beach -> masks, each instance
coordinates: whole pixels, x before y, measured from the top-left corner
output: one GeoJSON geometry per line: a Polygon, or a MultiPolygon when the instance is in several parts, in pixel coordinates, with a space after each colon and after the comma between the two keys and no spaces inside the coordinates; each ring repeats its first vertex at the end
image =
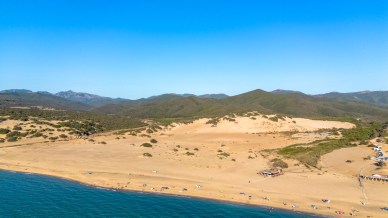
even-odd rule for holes
{"type": "MultiPolygon", "coordinates": [[[[374,154],[368,146],[362,146],[340,149],[323,156],[319,168],[309,168],[289,159],[285,160],[289,166],[282,175],[275,177],[264,177],[257,172],[270,168],[271,155],[263,151],[300,143],[306,143],[329,137],[339,137],[320,130],[335,128],[352,128],[354,124],[335,121],[323,121],[298,118],[289,118],[275,122],[261,116],[255,118],[237,117],[232,121],[223,119],[215,126],[206,123],[210,119],[201,119],[187,124],[175,123],[152,133],[132,135],[128,133],[106,133],[86,138],[70,138],[66,140],[46,143],[38,141],[29,144],[29,139],[15,143],[4,143],[0,145],[0,169],[49,175],[81,182],[90,185],[108,188],[198,197],[240,203],[265,206],[331,216],[336,216],[336,211],[344,211],[347,217],[352,213],[362,217],[370,216],[383,217],[387,214],[379,209],[388,205],[388,183],[367,181],[360,187],[358,175],[363,168],[367,174],[371,169],[372,160],[365,160],[366,156],[374,154]],[[149,143],[153,147],[144,147],[142,143],[149,143]],[[155,139],[157,143],[150,143],[150,139],[155,139]],[[330,203],[321,201],[329,198],[330,203]],[[352,160],[350,164],[345,161],[352,160]],[[364,206],[361,202],[367,202],[364,206]]],[[[8,125],[6,121],[0,125],[8,125]]]]}

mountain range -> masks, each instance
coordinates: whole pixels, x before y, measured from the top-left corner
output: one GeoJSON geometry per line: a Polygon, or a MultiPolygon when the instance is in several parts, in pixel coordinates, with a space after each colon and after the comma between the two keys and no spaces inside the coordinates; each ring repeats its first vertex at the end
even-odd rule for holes
{"type": "Polygon", "coordinates": [[[234,96],[228,96],[224,94],[209,94],[205,95],[181,94],[167,94],[134,100],[104,97],[93,94],[69,91],[60,92],[53,94],[46,92],[33,92],[29,90],[21,89],[13,89],[9,90],[0,91],[0,107],[41,106],[65,110],[81,110],[109,114],[119,114],[142,118],[190,117],[201,116],[216,116],[239,112],[254,111],[259,111],[265,113],[278,113],[297,116],[334,116],[381,117],[388,118],[388,91],[370,91],[347,93],[343,93],[333,92],[325,94],[315,95],[308,95],[301,92],[289,90],[275,90],[271,92],[267,92],[260,89],[234,96]]]}

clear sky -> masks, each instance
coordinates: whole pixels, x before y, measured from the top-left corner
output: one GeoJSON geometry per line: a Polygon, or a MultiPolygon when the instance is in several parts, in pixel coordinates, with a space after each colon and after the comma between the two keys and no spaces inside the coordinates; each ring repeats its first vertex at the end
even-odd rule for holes
{"type": "Polygon", "coordinates": [[[259,88],[268,91],[279,88],[297,90],[312,94],[334,91],[346,92],[365,90],[388,90],[388,0],[382,0],[286,0],[219,1],[213,0],[137,0],[117,1],[45,0],[0,0],[0,89],[23,88],[35,91],[43,90],[53,92],[68,90],[88,92],[113,97],[137,98],[166,93],[192,93],[196,94],[215,93],[237,94],[259,88]]]}

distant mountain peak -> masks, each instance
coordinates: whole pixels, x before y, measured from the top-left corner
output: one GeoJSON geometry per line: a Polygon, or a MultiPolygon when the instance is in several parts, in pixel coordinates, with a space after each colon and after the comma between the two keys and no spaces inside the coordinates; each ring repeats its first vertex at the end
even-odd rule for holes
{"type": "Polygon", "coordinates": [[[172,93],[169,93],[165,94],[148,97],[147,99],[159,99],[166,98],[183,97],[189,97],[204,98],[217,99],[221,99],[229,97],[228,95],[222,93],[216,94],[209,94],[197,95],[188,93],[180,94],[172,93]]]}
{"type": "Polygon", "coordinates": [[[271,91],[271,93],[278,94],[304,94],[304,93],[299,91],[289,90],[278,89],[271,91]]]}
{"type": "Polygon", "coordinates": [[[217,93],[219,94],[205,94],[197,96],[199,98],[208,98],[217,99],[221,99],[229,97],[228,95],[221,93],[217,93]]]}
{"type": "Polygon", "coordinates": [[[372,91],[366,90],[364,91],[357,92],[360,94],[363,94],[372,93],[372,91]]]}
{"type": "Polygon", "coordinates": [[[32,92],[31,90],[23,89],[7,89],[9,90],[4,90],[0,91],[0,93],[32,93],[32,92]]]}
{"type": "Polygon", "coordinates": [[[56,96],[64,98],[68,100],[85,103],[86,104],[94,106],[99,106],[107,104],[122,102],[127,101],[131,101],[126,99],[105,97],[93,94],[82,92],[77,92],[70,90],[66,91],[62,91],[55,94],[56,96]]]}
{"type": "Polygon", "coordinates": [[[90,99],[101,98],[105,98],[107,97],[103,97],[93,94],[81,92],[75,92],[71,90],[67,90],[69,91],[64,91],[56,93],[55,95],[61,97],[69,99],[71,99],[69,98],[75,99],[79,98],[77,99],[85,98],[90,99]]]}
{"type": "Polygon", "coordinates": [[[179,95],[185,97],[189,97],[206,98],[217,99],[221,99],[229,97],[228,95],[222,93],[212,94],[207,94],[197,95],[185,93],[186,94],[183,94],[179,95]]]}

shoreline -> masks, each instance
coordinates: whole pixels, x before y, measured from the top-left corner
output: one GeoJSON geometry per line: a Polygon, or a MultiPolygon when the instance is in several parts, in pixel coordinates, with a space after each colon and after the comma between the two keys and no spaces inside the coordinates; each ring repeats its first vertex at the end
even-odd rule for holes
{"type": "MultiPolygon", "coordinates": [[[[376,206],[370,207],[371,206],[362,207],[357,205],[357,201],[346,199],[341,199],[341,195],[335,197],[328,197],[333,203],[326,205],[321,202],[321,199],[326,198],[326,194],[312,194],[312,192],[316,192],[324,183],[312,186],[308,185],[320,180],[316,172],[311,172],[306,175],[298,173],[289,173],[285,176],[272,178],[265,178],[257,177],[252,184],[245,183],[241,184],[230,183],[228,179],[216,180],[208,180],[200,175],[185,178],[186,174],[159,174],[155,174],[141,170],[133,170],[130,174],[110,169],[99,170],[83,166],[82,168],[75,171],[73,167],[67,168],[61,164],[56,166],[45,165],[41,166],[20,160],[20,161],[6,161],[0,162],[0,170],[8,171],[12,171],[16,173],[28,173],[52,177],[71,181],[91,187],[120,191],[125,191],[183,197],[194,198],[236,204],[254,206],[264,208],[273,208],[293,213],[298,213],[311,214],[312,216],[333,217],[337,217],[334,211],[346,211],[347,217],[350,211],[356,209],[363,212],[359,216],[364,217],[368,215],[373,215],[373,217],[383,217],[376,206]],[[299,190],[292,190],[296,185],[300,187],[311,186],[298,195],[299,190]],[[204,186],[198,190],[194,188],[195,184],[200,184],[204,186]],[[158,190],[163,186],[168,186],[171,190],[158,190]],[[280,191],[272,188],[278,186],[283,186],[280,191]],[[311,209],[312,204],[318,205],[318,209],[311,209]],[[189,188],[189,191],[181,192],[182,188],[189,188]],[[289,182],[293,184],[290,188],[286,188],[289,182]],[[253,198],[248,200],[247,196],[252,194],[253,198]],[[295,211],[290,208],[295,204],[296,206],[295,211]],[[141,187],[145,183],[149,185],[146,187],[141,187]],[[155,191],[149,189],[152,187],[156,187],[155,191]],[[129,185],[125,185],[127,181],[131,181],[129,185]],[[263,199],[268,196],[270,201],[263,199]],[[239,194],[244,191],[244,195],[239,194]]],[[[347,180],[342,184],[328,180],[329,184],[344,185],[346,184],[356,186],[356,182],[351,178],[340,176],[340,180],[347,180]]],[[[338,181],[337,176],[330,176],[330,178],[338,181]]],[[[356,191],[356,196],[359,191],[354,188],[350,189],[356,191]]]]}
{"type": "Polygon", "coordinates": [[[94,185],[74,179],[63,177],[57,175],[53,175],[31,172],[27,171],[11,170],[6,170],[0,166],[0,171],[2,171],[14,173],[18,173],[30,175],[35,175],[68,181],[80,185],[90,187],[95,189],[99,189],[117,192],[128,193],[134,193],[152,195],[156,195],[174,197],[192,199],[202,200],[211,202],[215,202],[227,204],[240,205],[255,208],[265,209],[267,210],[271,208],[276,211],[281,211],[289,213],[298,214],[302,214],[311,216],[316,217],[332,217],[334,216],[325,215],[317,213],[313,213],[300,210],[291,210],[274,206],[269,207],[264,205],[250,203],[246,203],[237,201],[227,200],[197,196],[186,195],[182,194],[174,194],[170,193],[154,192],[146,190],[126,189],[119,189],[110,187],[98,186],[94,185]]]}

